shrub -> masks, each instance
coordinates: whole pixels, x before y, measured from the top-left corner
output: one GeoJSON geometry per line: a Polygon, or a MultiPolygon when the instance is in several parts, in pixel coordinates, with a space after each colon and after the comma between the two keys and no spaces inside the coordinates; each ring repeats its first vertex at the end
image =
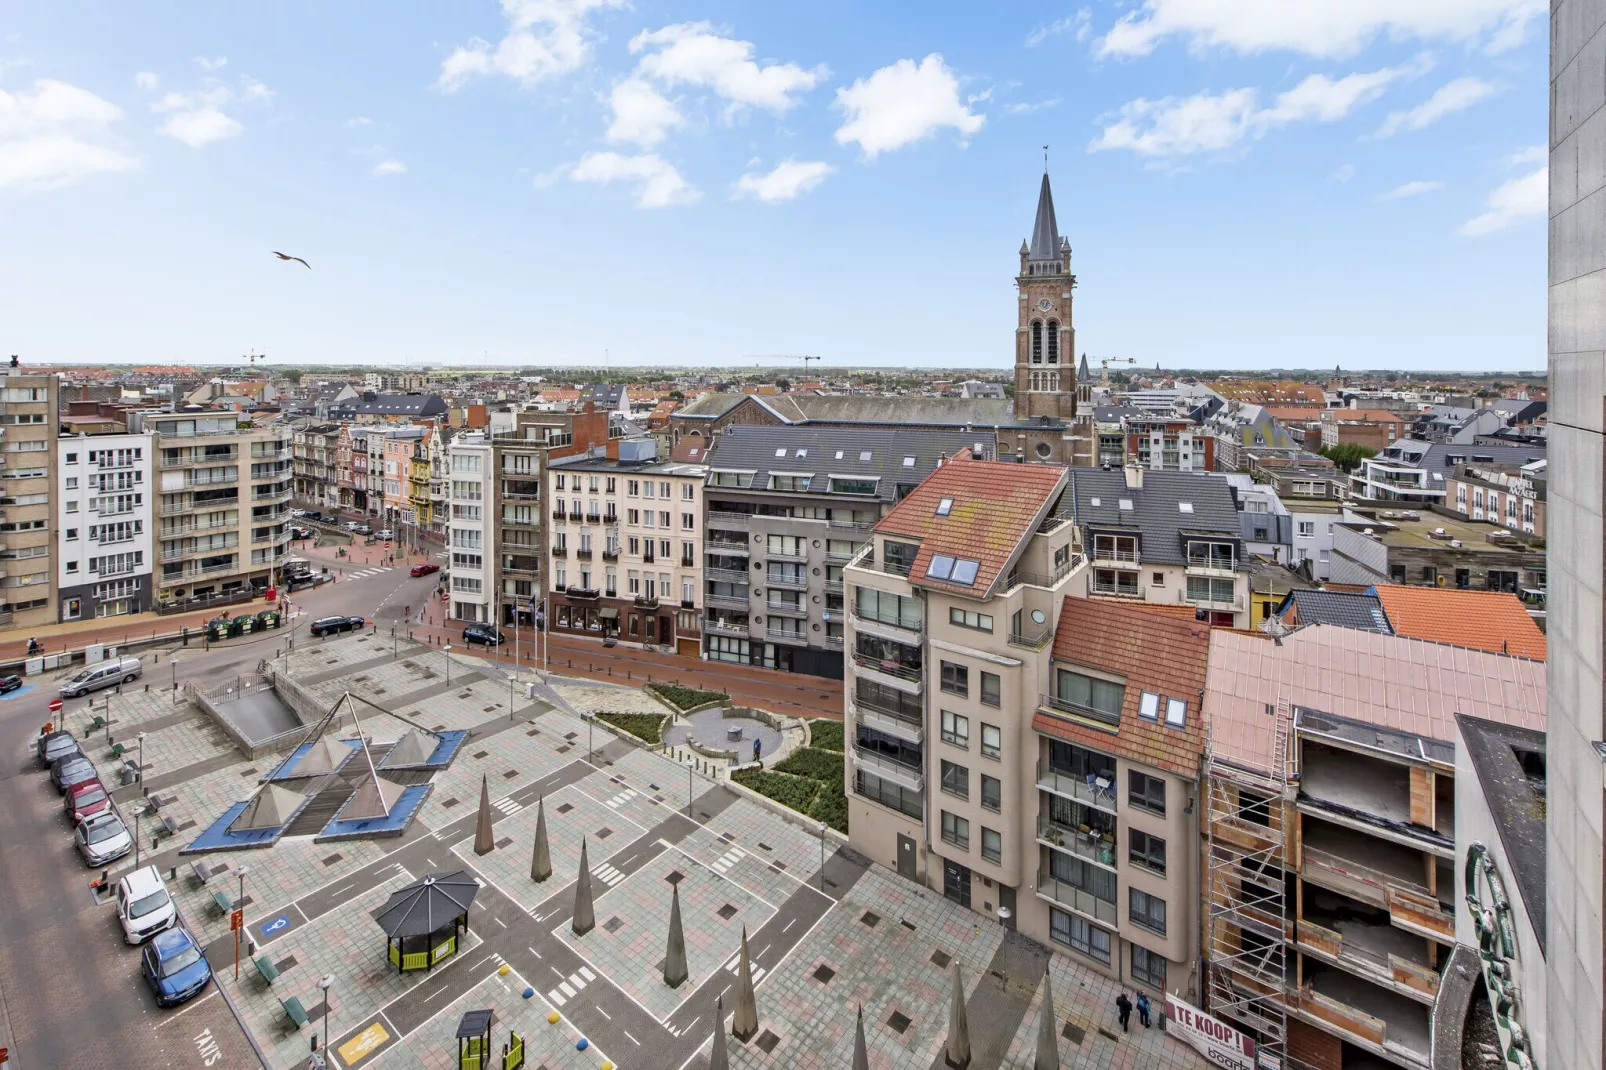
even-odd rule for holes
{"type": "Polygon", "coordinates": [[[807,747],[798,749],[774,767],[777,771],[794,774],[829,783],[833,780],[840,782],[843,777],[843,754],[836,752],[807,747]]]}
{"type": "Polygon", "coordinates": [[[737,771],[731,774],[731,780],[800,813],[807,814],[821,786],[817,781],[789,774],[752,769],[737,771]]]}
{"type": "Polygon", "coordinates": [[[844,834],[848,833],[848,811],[846,797],[839,792],[833,795],[828,789],[822,789],[807,813],[814,820],[819,821],[844,834]]]}
{"type": "Polygon", "coordinates": [[[710,703],[728,701],[730,696],[725,692],[686,687],[677,684],[663,683],[648,684],[646,688],[682,712],[710,703]]]}
{"type": "Polygon", "coordinates": [[[842,722],[823,719],[812,719],[809,724],[811,743],[812,748],[834,751],[840,754],[844,752],[844,726],[842,722]]]}
{"type": "Polygon", "coordinates": [[[662,742],[662,731],[665,719],[664,715],[608,713],[598,713],[595,718],[655,746],[662,742]]]}

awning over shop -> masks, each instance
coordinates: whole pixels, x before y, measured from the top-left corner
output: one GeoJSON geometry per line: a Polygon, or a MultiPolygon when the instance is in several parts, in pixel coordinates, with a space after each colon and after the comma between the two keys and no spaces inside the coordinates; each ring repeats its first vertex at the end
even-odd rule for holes
{"type": "Polygon", "coordinates": [[[599,618],[609,620],[617,620],[619,615],[619,610],[615,607],[604,607],[599,610],[599,618]]]}

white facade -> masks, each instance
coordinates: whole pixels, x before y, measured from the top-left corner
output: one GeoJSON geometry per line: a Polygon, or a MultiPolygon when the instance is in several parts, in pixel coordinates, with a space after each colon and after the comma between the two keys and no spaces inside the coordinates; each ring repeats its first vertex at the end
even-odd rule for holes
{"type": "Polygon", "coordinates": [[[56,441],[56,511],[59,618],[64,621],[143,612],[151,607],[153,585],[155,460],[152,434],[146,433],[65,436],[56,441]]]}
{"type": "Polygon", "coordinates": [[[1331,579],[1331,561],[1334,539],[1334,525],[1345,517],[1341,507],[1302,501],[1296,498],[1285,501],[1293,529],[1292,566],[1297,568],[1306,561],[1310,562],[1310,575],[1315,580],[1325,581],[1331,579]]]}
{"type": "Polygon", "coordinates": [[[451,618],[466,621],[495,622],[497,531],[488,484],[496,476],[491,445],[481,435],[466,435],[453,442],[447,451],[448,467],[446,478],[449,512],[446,522],[449,578],[449,609],[451,618]]]}

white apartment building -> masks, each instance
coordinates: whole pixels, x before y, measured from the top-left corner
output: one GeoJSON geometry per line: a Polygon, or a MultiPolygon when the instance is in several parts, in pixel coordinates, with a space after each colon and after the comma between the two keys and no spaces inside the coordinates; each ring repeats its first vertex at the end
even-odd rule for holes
{"type": "Polygon", "coordinates": [[[148,611],[154,599],[155,538],[155,450],[150,432],[74,435],[56,439],[56,453],[59,619],[63,621],[108,617],[148,611]]]}
{"type": "MultiPolygon", "coordinates": [[[[447,549],[449,553],[449,605],[451,618],[462,621],[496,622],[496,576],[497,519],[491,507],[486,484],[495,478],[493,447],[481,433],[460,434],[447,449],[449,515],[447,519],[447,549]]],[[[384,436],[371,436],[382,441],[384,436]]]]}
{"type": "Polygon", "coordinates": [[[55,621],[57,574],[53,564],[55,510],[51,498],[56,489],[53,473],[56,459],[54,444],[58,432],[57,405],[57,380],[52,376],[28,375],[12,368],[0,385],[0,626],[26,627],[55,621]]]}

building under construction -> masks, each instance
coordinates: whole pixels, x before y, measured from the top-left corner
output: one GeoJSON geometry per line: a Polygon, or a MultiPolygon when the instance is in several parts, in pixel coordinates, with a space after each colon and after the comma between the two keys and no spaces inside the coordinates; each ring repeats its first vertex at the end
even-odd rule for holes
{"type": "Polygon", "coordinates": [[[1348,1070],[1392,1065],[1423,1070],[1460,1066],[1462,1028],[1477,976],[1475,949],[1456,942],[1457,864],[1467,845],[1457,843],[1455,799],[1456,713],[1542,730],[1545,704],[1544,662],[1318,624],[1275,639],[1219,630],[1213,634],[1204,708],[1211,735],[1204,759],[1207,807],[1203,816],[1204,946],[1209,1011],[1255,1040],[1260,1066],[1348,1070]]]}

